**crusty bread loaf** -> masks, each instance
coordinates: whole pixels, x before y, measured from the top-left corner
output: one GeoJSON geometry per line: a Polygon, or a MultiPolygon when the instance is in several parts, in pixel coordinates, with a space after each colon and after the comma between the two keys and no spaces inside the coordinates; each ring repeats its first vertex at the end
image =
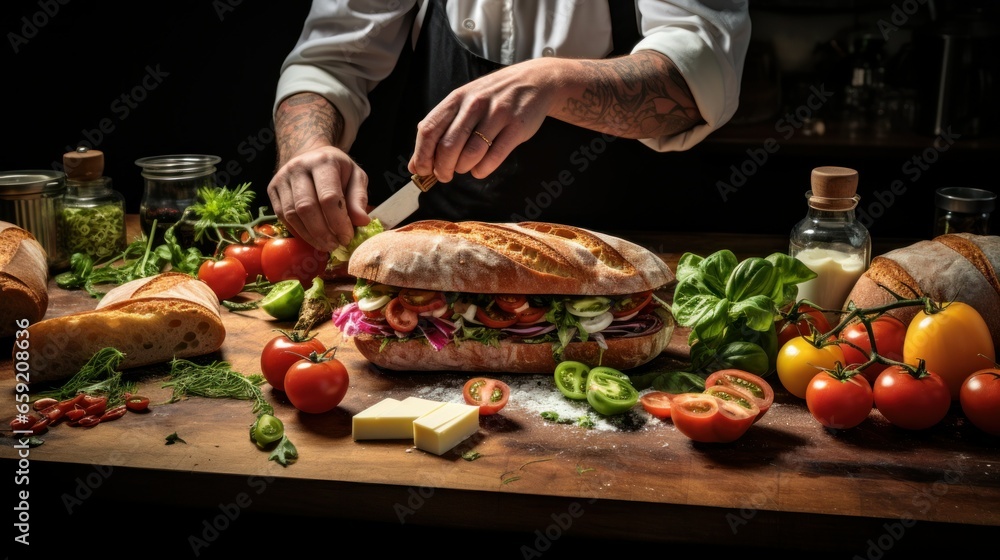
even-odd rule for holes
{"type": "MultiPolygon", "coordinates": [[[[870,268],[858,280],[849,296],[858,307],[874,307],[895,301],[894,293],[906,298],[930,297],[938,301],[961,301],[975,308],[989,325],[996,347],[1000,349],[1000,280],[997,275],[1000,268],[1000,236],[958,233],[941,235],[931,240],[919,241],[909,246],[894,250],[873,258],[870,268]]],[[[920,309],[916,307],[908,307],[889,311],[908,324],[920,309]]]]}
{"type": "Polygon", "coordinates": [[[31,323],[41,320],[47,311],[48,303],[48,293],[47,289],[48,271],[47,256],[44,249],[31,233],[11,223],[0,221],[0,337],[10,336],[18,330],[17,322],[26,320],[31,323]]]}
{"type": "Polygon", "coordinates": [[[353,276],[395,286],[447,291],[489,293],[603,295],[619,295],[659,289],[675,278],[668,266],[652,252],[640,246],[617,237],[570,226],[537,222],[507,223],[457,222],[425,220],[380,233],[363,242],[351,256],[348,271],[353,276]]]}
{"type": "MultiPolygon", "coordinates": [[[[424,341],[414,340],[393,343],[383,346],[383,340],[366,334],[354,336],[355,345],[363,356],[375,365],[392,370],[433,371],[454,371],[552,374],[557,364],[553,358],[552,343],[521,343],[503,340],[494,345],[487,345],[476,342],[467,342],[457,345],[451,344],[441,350],[436,350],[424,341]]],[[[647,363],[660,354],[670,341],[674,326],[671,319],[663,328],[650,335],[625,338],[611,338],[607,340],[608,347],[602,354],[597,342],[572,342],[564,349],[563,360],[572,360],[595,366],[599,364],[623,371],[647,363]]]]}
{"type": "Polygon", "coordinates": [[[219,349],[224,341],[226,332],[221,319],[218,298],[204,282],[183,273],[167,272],[156,276],[135,280],[114,288],[105,294],[94,310],[46,319],[28,327],[31,344],[29,361],[32,383],[52,381],[73,376],[100,348],[113,347],[126,354],[120,369],[125,369],[183,358],[207,354],[219,349]]]}

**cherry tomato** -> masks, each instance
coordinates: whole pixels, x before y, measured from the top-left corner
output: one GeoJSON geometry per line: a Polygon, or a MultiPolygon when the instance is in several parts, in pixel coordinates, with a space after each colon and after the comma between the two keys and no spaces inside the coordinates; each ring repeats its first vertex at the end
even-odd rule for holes
{"type": "Polygon", "coordinates": [[[713,372],[706,378],[705,383],[706,390],[714,386],[724,386],[741,390],[750,395],[754,400],[759,409],[758,415],[754,422],[759,420],[769,409],[773,403],[774,397],[774,391],[770,384],[760,376],[744,370],[736,369],[724,369],[713,372]]]}
{"type": "Polygon", "coordinates": [[[941,376],[934,372],[917,370],[920,376],[916,376],[903,366],[893,365],[884,370],[877,379],[873,389],[874,403],[879,412],[893,425],[910,430],[923,430],[938,424],[948,413],[952,400],[947,384],[941,376]]]}
{"type": "Polygon", "coordinates": [[[48,430],[48,426],[51,424],[51,420],[46,417],[41,417],[35,422],[31,425],[30,429],[31,435],[37,436],[44,433],[48,430]]]}
{"type": "Polygon", "coordinates": [[[99,415],[86,415],[78,420],[70,423],[69,426],[91,427],[97,425],[101,420],[99,415]]]}
{"type": "Polygon", "coordinates": [[[481,377],[468,379],[463,388],[463,397],[466,403],[472,405],[480,407],[480,415],[493,415],[500,411],[508,402],[510,395],[510,387],[505,383],[496,379],[481,377]]]}
{"type": "Polygon", "coordinates": [[[833,429],[846,429],[855,427],[868,418],[873,406],[873,393],[870,383],[862,373],[839,377],[827,371],[822,371],[813,377],[806,389],[806,401],[807,407],[814,418],[825,427],[833,429]]]}
{"type": "Polygon", "coordinates": [[[25,415],[20,415],[11,420],[10,425],[12,430],[19,431],[28,431],[32,429],[32,427],[36,425],[39,420],[39,417],[32,414],[27,414],[25,415]]]}
{"type": "Polygon", "coordinates": [[[1000,368],[994,367],[979,370],[968,377],[963,384],[960,393],[960,402],[963,413],[972,424],[989,435],[1000,436],[1000,368]]]}
{"type": "Polygon", "coordinates": [[[798,336],[791,339],[780,348],[775,365],[780,382],[788,392],[804,400],[808,384],[819,371],[826,369],[835,369],[837,361],[843,364],[844,360],[843,352],[840,346],[836,344],[826,344],[818,349],[810,338],[798,336]]]}
{"type": "Polygon", "coordinates": [[[439,291],[405,288],[399,291],[398,297],[401,303],[404,307],[417,313],[421,313],[437,309],[446,305],[443,293],[439,291]]]}
{"type": "Polygon", "coordinates": [[[67,420],[71,422],[75,422],[79,420],[84,416],[86,416],[86,411],[81,408],[76,408],[65,412],[64,416],[67,420]]]}
{"type": "Polygon", "coordinates": [[[39,411],[50,407],[54,405],[59,405],[59,400],[52,398],[40,398],[33,402],[32,406],[34,410],[39,411]]]}
{"type": "Polygon", "coordinates": [[[246,283],[247,273],[242,263],[234,257],[224,257],[218,260],[206,260],[199,267],[197,277],[206,283],[213,290],[220,301],[230,299],[241,292],[246,283]]]}
{"type": "Polygon", "coordinates": [[[332,349],[322,354],[315,355],[308,359],[299,360],[288,369],[284,381],[285,392],[290,402],[300,411],[313,414],[325,413],[337,407],[341,402],[348,391],[350,379],[345,365],[330,354],[336,350],[332,349]]]}
{"type": "Polygon", "coordinates": [[[132,395],[127,397],[125,405],[128,411],[139,412],[147,410],[150,402],[149,398],[147,397],[136,395],[132,395]]]}
{"type": "MultiPolygon", "coordinates": [[[[907,326],[896,317],[889,315],[882,315],[872,320],[871,325],[876,349],[879,355],[894,361],[903,361],[903,348],[907,326]]],[[[845,340],[861,348],[861,351],[849,344],[841,344],[846,366],[863,364],[869,360],[872,349],[872,341],[864,324],[859,321],[847,326],[840,334],[840,339],[845,340]]],[[[886,364],[874,363],[861,370],[870,384],[874,383],[878,376],[887,366],[886,364]]]]}
{"type": "Polygon", "coordinates": [[[923,309],[917,313],[907,328],[903,350],[903,361],[916,366],[920,358],[924,359],[926,368],[943,378],[950,391],[953,400],[959,400],[961,386],[969,375],[994,363],[996,356],[991,334],[985,321],[976,309],[962,302],[952,302],[942,306],[942,311],[928,314],[923,309]]]}
{"type": "Polygon", "coordinates": [[[267,239],[259,238],[254,243],[238,244],[232,244],[227,246],[223,252],[224,256],[233,258],[241,262],[246,272],[246,276],[245,283],[250,282],[254,282],[258,277],[263,275],[263,271],[261,263],[261,256],[267,239]]]}
{"type": "Polygon", "coordinates": [[[662,419],[667,419],[671,417],[671,400],[674,394],[664,391],[657,391],[653,390],[640,396],[640,403],[647,412],[657,418],[662,419]]]}
{"type": "Polygon", "coordinates": [[[610,310],[612,314],[615,318],[620,318],[629,316],[639,312],[652,301],[652,290],[631,294],[627,296],[616,300],[610,310]]]}
{"type": "Polygon", "coordinates": [[[779,348],[791,339],[797,336],[808,336],[812,334],[811,326],[815,328],[819,333],[827,333],[830,329],[830,324],[823,312],[807,304],[800,304],[795,311],[784,314],[783,318],[776,321],[776,326],[779,348]]]}
{"type": "Polygon", "coordinates": [[[671,403],[671,418],[678,431],[695,441],[709,443],[726,443],[734,441],[743,435],[753,423],[758,411],[752,408],[748,409],[734,402],[724,400],[707,393],[683,393],[674,397],[671,403]]]}
{"type": "Polygon", "coordinates": [[[416,312],[404,306],[399,297],[394,297],[385,308],[384,313],[386,320],[393,329],[402,333],[407,333],[413,331],[418,324],[419,318],[416,312]]]}
{"type": "Polygon", "coordinates": [[[743,391],[742,389],[720,385],[715,385],[706,388],[704,393],[714,396],[728,403],[737,405],[750,413],[755,414],[752,422],[756,422],[760,416],[759,406],[758,408],[754,397],[743,391]]]}
{"type": "Polygon", "coordinates": [[[114,407],[105,411],[101,416],[100,414],[99,420],[102,422],[112,421],[122,417],[128,412],[127,405],[123,404],[114,407]]]}
{"type": "Polygon", "coordinates": [[[498,306],[487,305],[483,306],[478,306],[476,312],[476,320],[487,327],[499,329],[514,325],[518,320],[518,316],[514,313],[503,310],[498,306]]]}
{"type": "Polygon", "coordinates": [[[329,260],[329,253],[314,248],[306,242],[298,238],[290,237],[280,237],[271,239],[265,244],[261,254],[261,264],[264,275],[269,282],[274,283],[284,280],[297,279],[305,286],[311,285],[313,279],[324,271],[329,260]]]}
{"type": "Polygon", "coordinates": [[[279,335],[273,338],[266,343],[261,353],[260,362],[261,371],[267,381],[275,390],[284,391],[284,387],[286,374],[291,366],[314,352],[321,354],[327,350],[324,344],[311,335],[303,334],[298,331],[279,331],[279,335]]]}

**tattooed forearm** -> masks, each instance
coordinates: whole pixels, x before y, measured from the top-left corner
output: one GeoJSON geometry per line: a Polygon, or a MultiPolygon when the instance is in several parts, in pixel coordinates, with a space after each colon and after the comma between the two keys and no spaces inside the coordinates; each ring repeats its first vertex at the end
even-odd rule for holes
{"type": "Polygon", "coordinates": [[[314,147],[325,145],[333,145],[343,132],[343,119],[337,110],[322,96],[311,93],[301,93],[289,97],[281,102],[275,116],[275,130],[277,143],[278,169],[296,155],[314,147]]]}
{"type": "Polygon", "coordinates": [[[588,86],[583,89],[580,95],[568,98],[562,110],[565,120],[590,128],[629,138],[646,138],[677,134],[701,122],[701,116],[685,80],[666,56],[652,51],[641,51],[632,55],[600,61],[580,61],[587,78],[588,86]]]}

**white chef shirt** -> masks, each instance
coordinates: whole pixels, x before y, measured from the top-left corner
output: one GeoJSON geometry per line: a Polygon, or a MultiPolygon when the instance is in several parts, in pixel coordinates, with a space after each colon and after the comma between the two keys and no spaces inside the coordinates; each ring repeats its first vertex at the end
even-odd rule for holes
{"type": "MultiPolygon", "coordinates": [[[[392,72],[411,25],[417,37],[428,0],[314,0],[298,42],[281,67],[274,108],[287,96],[303,92],[316,92],[331,101],[344,116],[345,128],[339,147],[348,151],[371,108],[366,94],[392,72]]],[[[647,49],[663,53],[677,66],[690,88],[705,123],[678,135],[640,140],[656,151],[686,150],[729,121],[737,109],[743,65],[750,34],[747,0],[635,0],[642,39],[631,51],[647,49]]],[[[608,0],[455,0],[446,3],[448,19],[458,38],[475,54],[506,65],[543,56],[598,59],[606,57],[613,47],[608,0]]]]}

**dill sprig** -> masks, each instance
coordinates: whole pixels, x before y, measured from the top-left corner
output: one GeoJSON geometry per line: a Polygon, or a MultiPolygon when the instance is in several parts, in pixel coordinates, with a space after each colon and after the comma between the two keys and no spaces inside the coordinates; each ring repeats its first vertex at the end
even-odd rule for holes
{"type": "Polygon", "coordinates": [[[109,399],[107,405],[109,409],[125,402],[125,393],[134,391],[135,383],[122,380],[122,373],[118,368],[126,356],[114,347],[106,347],[95,352],[84,366],[60,387],[38,393],[39,398],[50,397],[61,401],[75,396],[80,393],[96,396],[105,396],[109,399]]]}
{"type": "Polygon", "coordinates": [[[174,358],[171,363],[170,380],[162,385],[172,389],[171,404],[189,396],[197,396],[211,398],[230,398],[253,401],[253,412],[260,413],[273,414],[273,407],[265,400],[261,386],[266,380],[262,374],[245,375],[233,370],[227,361],[215,361],[209,364],[201,365],[188,360],[174,358]]]}

